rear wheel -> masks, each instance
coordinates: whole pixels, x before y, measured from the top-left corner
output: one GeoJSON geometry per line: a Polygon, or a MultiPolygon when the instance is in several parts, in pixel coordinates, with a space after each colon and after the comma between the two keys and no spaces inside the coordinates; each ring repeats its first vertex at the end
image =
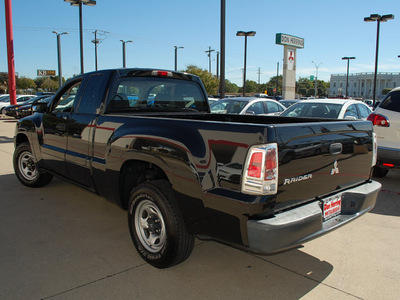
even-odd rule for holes
{"type": "Polygon", "coordinates": [[[372,176],[375,177],[381,178],[386,176],[389,170],[387,169],[376,166],[373,169],[373,171],[372,176]]]}
{"type": "Polygon", "coordinates": [[[20,182],[26,186],[31,187],[40,187],[45,185],[49,183],[52,179],[52,175],[41,171],[37,168],[36,161],[34,156],[28,143],[20,143],[15,150],[13,158],[13,164],[15,173],[20,182]]]}
{"type": "Polygon", "coordinates": [[[181,263],[189,257],[194,247],[194,235],[188,233],[170,185],[167,181],[158,180],[158,181],[147,182],[140,185],[132,191],[128,211],[128,220],[131,236],[136,249],[142,258],[151,265],[158,268],[166,268],[181,263]]]}

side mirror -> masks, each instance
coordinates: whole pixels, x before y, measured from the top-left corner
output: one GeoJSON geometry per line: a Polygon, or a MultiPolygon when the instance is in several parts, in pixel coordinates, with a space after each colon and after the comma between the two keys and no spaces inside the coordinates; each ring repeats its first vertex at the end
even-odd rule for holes
{"type": "Polygon", "coordinates": [[[47,103],[36,103],[32,105],[32,111],[33,113],[37,112],[39,113],[43,113],[47,112],[47,103]]]}

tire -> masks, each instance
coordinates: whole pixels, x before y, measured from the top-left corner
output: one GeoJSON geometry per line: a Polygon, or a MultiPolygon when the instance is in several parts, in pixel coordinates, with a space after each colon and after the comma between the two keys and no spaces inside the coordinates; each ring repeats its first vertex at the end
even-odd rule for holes
{"type": "Polygon", "coordinates": [[[372,177],[373,175],[373,177],[382,178],[386,176],[389,171],[388,169],[383,168],[376,166],[373,169],[372,177]]]}
{"type": "Polygon", "coordinates": [[[167,181],[158,180],[143,183],[133,190],[131,194],[128,210],[128,220],[131,237],[134,245],[139,254],[146,262],[155,267],[161,269],[171,267],[180,263],[187,259],[190,255],[194,246],[194,235],[187,232],[181,213],[177,205],[171,186],[167,181]]]}
{"type": "Polygon", "coordinates": [[[53,176],[51,174],[43,172],[37,168],[36,161],[34,156],[28,143],[22,143],[18,145],[14,152],[13,161],[14,171],[17,177],[22,184],[29,187],[41,187],[51,182],[53,176]]]}

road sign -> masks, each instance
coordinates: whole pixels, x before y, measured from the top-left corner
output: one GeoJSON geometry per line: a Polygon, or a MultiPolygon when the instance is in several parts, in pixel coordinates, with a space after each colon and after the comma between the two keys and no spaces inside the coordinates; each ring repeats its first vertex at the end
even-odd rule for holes
{"type": "Polygon", "coordinates": [[[314,81],[314,75],[310,75],[310,81],[314,81]]]}
{"type": "Polygon", "coordinates": [[[282,45],[286,45],[295,47],[300,48],[304,48],[304,39],[299,37],[293,36],[286,34],[281,33],[277,33],[276,36],[276,44],[282,45]]]}
{"type": "Polygon", "coordinates": [[[54,70],[39,70],[38,68],[37,72],[37,76],[56,76],[56,71],[54,70]]]}

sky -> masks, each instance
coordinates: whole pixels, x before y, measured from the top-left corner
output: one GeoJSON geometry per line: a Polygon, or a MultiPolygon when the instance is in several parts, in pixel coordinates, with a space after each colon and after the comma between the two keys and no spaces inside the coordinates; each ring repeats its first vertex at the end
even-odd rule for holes
{"type": "MultiPolygon", "coordinates": [[[[329,82],[331,74],[346,73],[347,63],[341,57],[353,56],[357,59],[350,61],[350,73],[374,72],[377,22],[364,22],[364,18],[372,14],[393,14],[396,18],[380,25],[379,62],[378,72],[400,72],[400,2],[396,0],[343,0],[329,1],[325,0],[281,1],[255,0],[226,0],[226,79],[241,86],[244,60],[244,38],[235,36],[237,31],[256,31],[256,35],[247,39],[247,79],[257,81],[260,73],[260,82],[264,83],[277,74],[277,65],[279,61],[279,74],[282,75],[283,46],[274,44],[277,32],[305,38],[305,47],[297,51],[296,78],[316,75],[316,65],[318,65],[318,78],[329,82]]],[[[83,40],[85,73],[95,69],[94,31],[98,30],[98,69],[122,68],[122,40],[133,40],[126,44],[126,67],[174,69],[174,46],[185,47],[178,50],[178,70],[184,70],[189,64],[208,70],[210,62],[206,52],[211,46],[211,65],[212,73],[216,75],[216,51],[220,50],[220,0],[194,0],[148,0],[144,1],[124,0],[97,0],[96,6],[83,6],[83,40]]],[[[69,33],[61,36],[62,65],[63,77],[68,78],[80,73],[79,22],[79,9],[62,0],[12,0],[12,11],[15,59],[15,69],[20,77],[36,78],[38,69],[58,71],[56,35],[52,31],[69,33]]],[[[0,8],[0,72],[7,72],[7,57],[5,11],[4,0],[0,8]]]]}

